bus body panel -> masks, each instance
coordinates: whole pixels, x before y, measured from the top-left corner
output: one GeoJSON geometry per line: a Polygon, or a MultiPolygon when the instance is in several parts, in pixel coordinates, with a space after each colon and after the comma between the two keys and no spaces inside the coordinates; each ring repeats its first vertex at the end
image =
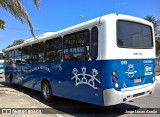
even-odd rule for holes
{"type": "Polygon", "coordinates": [[[0,60],[0,74],[3,74],[4,72],[4,60],[0,60]]]}
{"type": "Polygon", "coordinates": [[[117,77],[118,81],[117,81],[119,84],[121,86],[117,88],[120,88],[122,91],[124,87],[125,88],[135,86],[141,85],[149,83],[153,83],[155,79],[154,78],[155,59],[135,59],[129,60],[121,59],[123,60],[118,60],[116,65],[114,69],[115,69],[116,75],[113,77],[117,77]]]}
{"type": "Polygon", "coordinates": [[[2,73],[3,75],[4,71],[4,53],[0,51],[0,73],[0,77],[4,77],[2,76],[1,75],[2,73]]]}
{"type": "Polygon", "coordinates": [[[125,102],[125,101],[129,101],[140,97],[146,96],[153,93],[155,89],[156,82],[152,83],[151,83],[144,85],[137,86],[133,87],[136,89],[129,88],[129,90],[120,92],[115,90],[114,88],[104,90],[104,106],[113,105],[119,104],[125,102]]]}
{"type": "MultiPolygon", "coordinates": [[[[13,74],[13,79],[14,83],[30,88],[36,90],[41,91],[41,84],[43,79],[47,79],[50,83],[52,88],[53,94],[53,95],[71,99],[82,101],[95,104],[102,105],[103,105],[103,95],[102,78],[104,77],[102,72],[105,71],[100,69],[104,69],[101,61],[93,61],[95,62],[89,61],[90,62],[84,61],[80,61],[78,62],[62,62],[64,63],[58,62],[51,62],[41,63],[21,64],[16,64],[14,70],[13,67],[7,68],[9,72],[6,72],[6,74],[13,74]]],[[[9,81],[9,77],[10,76],[6,77],[6,81],[9,81]]]]}
{"type": "Polygon", "coordinates": [[[41,84],[43,79],[47,79],[50,83],[53,91],[53,95],[80,101],[101,105],[107,104],[103,97],[104,90],[113,89],[115,93],[115,91],[120,93],[125,91],[125,89],[132,91],[134,86],[144,85],[149,83],[153,83],[155,81],[154,77],[154,73],[153,69],[155,65],[154,59],[130,60],[125,60],[115,60],[89,61],[61,62],[50,62],[42,63],[20,64],[15,64],[13,69],[7,74],[13,73],[14,83],[36,90],[41,91],[41,84]],[[134,79],[141,78],[141,81],[134,83],[134,79]],[[118,78],[118,82],[113,82],[114,77],[118,78]],[[112,76],[112,72],[116,72],[116,76],[112,76]],[[116,83],[118,83],[118,87],[115,86],[116,83]],[[141,70],[138,70],[140,66],[141,70]]]}
{"type": "Polygon", "coordinates": [[[111,17],[102,17],[101,20],[102,25],[103,29],[102,33],[103,37],[102,42],[98,45],[101,46],[101,53],[100,51],[101,56],[101,60],[105,59],[109,60],[116,59],[143,59],[154,58],[156,57],[155,48],[155,41],[154,30],[151,30],[152,31],[153,47],[148,49],[144,49],[130,48],[124,48],[118,47],[117,42],[117,21],[120,20],[128,21],[137,23],[141,23],[141,24],[150,26],[153,29],[153,24],[152,24],[149,22],[139,18],[133,17],[131,16],[127,17],[124,15],[111,15],[111,17]]]}

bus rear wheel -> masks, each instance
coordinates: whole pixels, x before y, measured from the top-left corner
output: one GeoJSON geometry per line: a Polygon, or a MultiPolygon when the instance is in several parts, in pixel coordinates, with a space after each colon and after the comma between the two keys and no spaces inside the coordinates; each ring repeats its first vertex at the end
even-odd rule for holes
{"type": "Polygon", "coordinates": [[[42,93],[43,97],[45,100],[45,101],[49,102],[52,101],[52,90],[50,85],[48,81],[44,81],[42,84],[42,88],[40,89],[42,89],[42,93]]]}

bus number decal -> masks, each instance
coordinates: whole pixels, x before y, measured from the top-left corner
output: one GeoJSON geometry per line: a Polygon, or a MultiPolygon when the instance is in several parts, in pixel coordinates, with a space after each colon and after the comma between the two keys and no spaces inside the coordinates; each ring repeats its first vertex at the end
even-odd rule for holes
{"type": "Polygon", "coordinates": [[[121,61],[121,65],[127,65],[127,61],[121,61]]]}

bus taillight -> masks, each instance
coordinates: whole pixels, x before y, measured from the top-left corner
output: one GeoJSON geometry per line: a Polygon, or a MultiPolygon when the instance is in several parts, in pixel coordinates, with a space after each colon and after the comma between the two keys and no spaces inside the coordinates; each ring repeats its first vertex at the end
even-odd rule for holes
{"type": "Polygon", "coordinates": [[[118,81],[117,77],[114,77],[113,80],[113,82],[117,82],[118,81]]]}
{"type": "Polygon", "coordinates": [[[112,72],[112,75],[115,76],[116,76],[116,72],[112,72]]]}

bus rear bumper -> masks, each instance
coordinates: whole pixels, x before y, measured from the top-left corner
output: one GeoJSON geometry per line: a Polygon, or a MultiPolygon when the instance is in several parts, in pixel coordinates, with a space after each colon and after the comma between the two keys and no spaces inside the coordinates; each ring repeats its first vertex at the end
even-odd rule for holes
{"type": "Polygon", "coordinates": [[[122,103],[126,101],[132,100],[137,98],[145,96],[153,93],[154,92],[154,88],[156,84],[156,80],[155,82],[147,86],[142,85],[141,88],[139,86],[136,90],[134,87],[134,90],[117,91],[114,88],[110,89],[106,89],[103,91],[104,99],[104,106],[114,105],[122,103]]]}

